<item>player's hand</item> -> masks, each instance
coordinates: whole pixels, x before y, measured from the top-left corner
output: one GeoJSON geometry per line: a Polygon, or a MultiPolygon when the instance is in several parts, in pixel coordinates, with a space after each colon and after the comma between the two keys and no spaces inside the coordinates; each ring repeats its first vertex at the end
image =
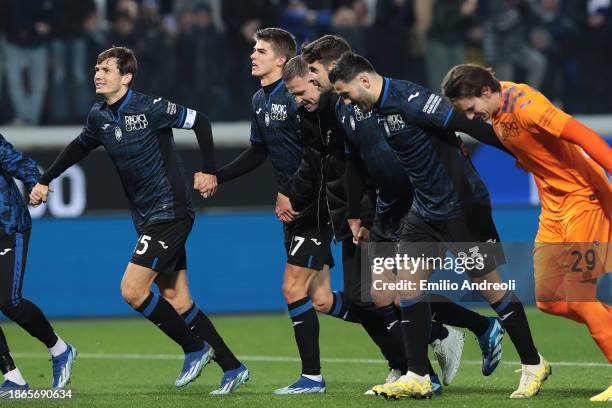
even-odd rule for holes
{"type": "Polygon", "coordinates": [[[357,246],[359,243],[359,239],[361,231],[361,219],[348,219],[348,223],[350,228],[353,235],[353,241],[357,246]]]}
{"type": "Polygon", "coordinates": [[[194,174],[194,189],[198,190],[203,198],[208,198],[212,197],[216,193],[218,184],[216,175],[207,174],[202,172],[198,172],[194,174]]]}
{"type": "Polygon", "coordinates": [[[283,222],[289,222],[293,221],[298,214],[298,212],[294,211],[289,198],[281,193],[277,193],[277,199],[276,203],[275,212],[278,218],[283,222]]]}
{"type": "Polygon", "coordinates": [[[359,232],[358,239],[359,243],[364,242],[369,242],[370,240],[370,231],[368,228],[362,227],[361,227],[359,232]]]}
{"type": "Polygon", "coordinates": [[[46,203],[47,201],[48,194],[54,190],[48,186],[37,183],[32,189],[29,196],[30,204],[34,207],[38,207],[42,203],[46,203]]]}

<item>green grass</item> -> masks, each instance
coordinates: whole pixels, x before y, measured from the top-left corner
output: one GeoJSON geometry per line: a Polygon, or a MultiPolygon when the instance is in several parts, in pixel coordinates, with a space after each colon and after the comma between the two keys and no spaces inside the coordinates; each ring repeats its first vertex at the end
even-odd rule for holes
{"type": "MultiPolygon", "coordinates": [[[[566,320],[545,315],[535,310],[528,310],[538,350],[553,364],[553,374],[538,397],[529,401],[514,401],[507,398],[517,385],[521,374],[513,372],[519,368],[517,355],[508,338],[504,342],[504,361],[490,378],[480,374],[480,352],[472,334],[467,335],[463,364],[453,384],[444,390],[444,394],[429,401],[405,401],[391,402],[380,398],[361,395],[365,390],[384,379],[388,371],[378,351],[359,326],[322,316],[320,337],[323,372],[329,389],[325,395],[281,396],[271,395],[272,390],[286,385],[298,377],[300,365],[297,361],[262,361],[269,357],[297,357],[297,352],[288,318],[282,315],[217,317],[213,319],[218,329],[238,356],[243,356],[251,372],[251,381],[232,395],[224,397],[212,397],[207,394],[217,386],[222,371],[214,364],[209,365],[197,381],[182,389],[174,388],[173,383],[181,365],[180,349],[151,324],[143,319],[64,321],[54,321],[55,330],[76,346],[80,354],[75,364],[71,387],[74,393],[72,401],[21,402],[18,406],[152,407],[196,407],[217,406],[274,407],[278,406],[325,407],[388,406],[388,404],[466,407],[493,407],[593,406],[587,399],[610,385],[612,372],[591,339],[585,327],[566,320]],[[122,359],[115,354],[158,354],[149,359],[122,359]],[[332,359],[366,359],[366,362],[339,362],[332,359]],[[585,362],[598,363],[587,367],[585,362]],[[577,365],[563,363],[582,363],[577,365]]],[[[33,388],[50,388],[51,370],[44,347],[14,324],[2,324],[18,366],[33,388]]]]}

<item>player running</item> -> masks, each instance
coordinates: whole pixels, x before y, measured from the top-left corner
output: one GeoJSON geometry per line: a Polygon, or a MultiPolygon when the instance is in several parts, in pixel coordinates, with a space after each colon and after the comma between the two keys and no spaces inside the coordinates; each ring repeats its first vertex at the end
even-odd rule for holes
{"type": "MultiPolygon", "coordinates": [[[[465,64],[455,67],[448,72],[442,84],[443,94],[471,119],[491,120],[497,139],[481,141],[491,144],[501,143],[516,159],[519,167],[533,174],[542,206],[538,232],[535,239],[534,266],[537,305],[542,311],[574,320],[587,326],[594,341],[612,364],[612,315],[608,306],[596,300],[597,277],[612,270],[612,254],[611,247],[612,187],[605,172],[612,173],[612,150],[601,137],[572,117],[556,107],[541,93],[527,85],[498,80],[491,70],[477,65],[465,64]]],[[[591,398],[592,402],[612,400],[612,385],[607,390],[591,398]]],[[[531,393],[538,392],[534,386],[527,389],[531,393]]]]}
{"type": "Polygon", "coordinates": [[[72,165],[86,157],[90,151],[102,145],[111,157],[118,172],[131,207],[133,221],[139,235],[138,242],[121,281],[122,296],[130,306],[152,322],[169,337],[182,347],[185,354],[183,367],[175,383],[176,387],[183,387],[198,377],[202,369],[214,356],[224,372],[220,387],[214,394],[227,394],[249,379],[249,372],[227,347],[209,319],[195,304],[190,295],[186,270],[185,244],[192,227],[195,216],[189,195],[191,189],[185,182],[184,170],[173,141],[172,128],[194,129],[199,145],[203,163],[202,171],[195,174],[196,181],[211,186],[205,193],[212,194],[216,185],[214,173],[214,151],[210,123],[203,114],[160,98],[155,98],[131,90],[137,70],[136,58],[131,50],[123,47],[113,47],[97,55],[94,78],[96,93],[103,96],[104,102],[96,103],[89,113],[85,127],[79,136],[69,144],[52,165],[40,178],[30,195],[31,204],[36,205],[46,201],[50,182],[72,165]],[[150,291],[153,282],[159,288],[160,296],[150,291]]]}
{"type": "MultiPolygon", "coordinates": [[[[70,380],[73,364],[77,354],[76,349],[58,336],[44,314],[34,303],[22,297],[22,291],[30,234],[32,225],[30,215],[21,193],[12,178],[15,178],[23,182],[28,191],[32,190],[40,175],[36,162],[22,154],[0,135],[0,199],[3,215],[0,219],[0,277],[2,281],[0,288],[0,309],[2,313],[44,344],[50,352],[53,370],[52,389],[62,389],[70,380]]],[[[15,364],[9,350],[9,346],[2,330],[0,328],[0,368],[5,379],[0,388],[0,398],[8,397],[12,391],[29,389],[28,384],[15,364]]]]}
{"type": "MultiPolygon", "coordinates": [[[[379,75],[365,58],[353,53],[345,53],[330,72],[329,79],[348,106],[351,102],[363,112],[372,111],[383,116],[381,123],[386,134],[386,140],[408,174],[414,190],[414,201],[407,217],[404,235],[405,244],[442,242],[454,254],[476,252],[474,256],[482,259],[484,267],[480,269],[472,268],[467,271],[474,282],[502,282],[496,267],[505,262],[502,250],[495,243],[500,241],[492,218],[488,191],[467,157],[464,146],[454,132],[459,131],[471,134],[492,132],[486,125],[471,121],[429,90],[414,83],[385,78],[379,75]],[[464,243],[478,243],[467,248],[464,243]]],[[[426,292],[418,290],[400,291],[402,326],[410,371],[397,382],[385,386],[382,394],[392,398],[403,397],[423,398],[431,395],[431,384],[426,365],[427,338],[431,327],[431,311],[426,292]]],[[[519,387],[510,397],[519,398],[526,396],[525,377],[540,383],[550,374],[550,366],[539,354],[534,344],[522,303],[511,291],[492,290],[480,292],[500,317],[504,328],[512,340],[525,367],[519,387]]],[[[426,281],[432,270],[423,269],[397,277],[411,282],[426,281]]],[[[432,256],[441,256],[439,247],[427,243],[423,249],[432,250],[432,256]]],[[[404,246],[410,252],[415,250],[415,244],[404,246]]]]}

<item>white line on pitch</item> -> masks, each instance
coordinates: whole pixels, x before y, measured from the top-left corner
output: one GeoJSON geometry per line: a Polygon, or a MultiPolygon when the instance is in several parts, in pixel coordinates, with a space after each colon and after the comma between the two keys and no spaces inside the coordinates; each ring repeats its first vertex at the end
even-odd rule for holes
{"type": "MultiPolygon", "coordinates": [[[[76,358],[82,359],[123,360],[183,360],[184,356],[177,354],[149,354],[127,353],[118,354],[116,353],[94,353],[80,352],[76,358]]],[[[385,364],[386,360],[378,359],[356,358],[321,358],[321,363],[358,364],[385,364]]],[[[242,355],[237,358],[247,361],[266,362],[289,362],[291,363],[300,362],[300,358],[285,356],[258,356],[242,355]]],[[[610,367],[610,364],[594,362],[574,361],[551,361],[552,366],[584,367],[603,368],[610,367]]],[[[48,358],[48,354],[42,353],[18,353],[10,353],[16,358],[48,358]]],[[[463,360],[461,364],[476,365],[481,365],[481,361],[477,360],[463,360]]],[[[504,359],[503,364],[520,365],[519,361],[505,361],[504,359]]]]}

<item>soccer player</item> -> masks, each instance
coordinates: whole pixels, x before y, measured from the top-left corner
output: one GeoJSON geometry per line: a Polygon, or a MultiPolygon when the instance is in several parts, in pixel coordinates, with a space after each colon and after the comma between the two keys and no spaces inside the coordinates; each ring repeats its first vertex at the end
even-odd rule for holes
{"type": "MultiPolygon", "coordinates": [[[[477,65],[464,64],[452,68],[447,74],[442,85],[444,95],[471,119],[491,121],[497,138],[483,141],[487,143],[501,143],[516,159],[519,167],[533,174],[542,206],[538,232],[535,239],[534,266],[537,306],[545,312],[574,320],[587,326],[594,341],[612,364],[612,315],[609,308],[595,299],[596,279],[603,273],[612,271],[612,252],[610,246],[612,235],[612,187],[605,172],[612,173],[612,150],[601,137],[578,121],[553,105],[544,95],[527,85],[498,80],[491,70],[477,65]]],[[[593,401],[612,400],[612,385],[606,391],[592,398],[593,401]]]]}
{"type": "MultiPolygon", "coordinates": [[[[292,207],[288,197],[280,193],[277,197],[276,213],[283,222],[284,242],[287,258],[282,289],[292,323],[296,342],[302,363],[302,375],[292,384],[274,391],[275,394],[323,393],[327,387],[321,374],[318,336],[319,326],[316,310],[341,318],[346,315],[347,309],[343,305],[341,293],[331,294],[328,277],[323,276],[333,264],[330,245],[332,234],[331,228],[319,215],[314,205],[297,213],[292,207]]],[[[293,176],[303,158],[296,103],[282,81],[282,69],[286,62],[295,55],[297,46],[293,37],[289,32],[276,28],[265,28],[255,32],[255,43],[251,57],[252,75],[260,79],[262,88],[253,95],[252,103],[253,115],[251,126],[250,148],[217,172],[218,183],[227,182],[247,173],[261,165],[269,157],[275,172],[279,189],[293,176]]],[[[197,187],[201,192],[209,185],[203,184],[197,187]]]]}
{"type": "MultiPolygon", "coordinates": [[[[342,54],[351,50],[349,45],[342,37],[326,35],[304,46],[302,55],[309,64],[312,80],[324,93],[335,95],[334,113],[336,121],[343,127],[345,142],[344,161],[351,166],[350,172],[365,169],[368,174],[363,174],[361,180],[368,178],[376,185],[378,192],[375,216],[370,238],[373,242],[388,242],[387,247],[403,240],[403,229],[412,200],[413,191],[409,177],[386,142],[383,129],[378,124],[380,117],[370,111],[365,113],[352,105],[346,106],[340,101],[329,80],[328,74],[342,54]]],[[[485,317],[453,303],[448,298],[433,294],[432,312],[437,318],[432,324],[430,343],[442,369],[444,385],[450,384],[459,366],[464,340],[464,334],[450,327],[442,326],[440,322],[470,329],[477,337],[483,353],[483,373],[488,376],[492,373],[501,359],[500,346],[502,338],[497,319],[485,317]]],[[[392,291],[372,291],[372,298],[379,314],[395,337],[401,338],[401,325],[395,324],[401,319],[392,291]]],[[[361,252],[357,251],[355,262],[358,266],[355,270],[345,269],[345,275],[353,275],[353,280],[360,283],[361,252]]],[[[351,219],[360,219],[359,209],[349,207],[347,217],[351,219]]],[[[441,385],[436,377],[432,377],[433,392],[441,391],[441,385]]],[[[349,246],[351,242],[343,242],[343,246],[349,246]]],[[[388,383],[398,379],[390,377],[388,383]]],[[[434,373],[430,366],[430,374],[434,373]]],[[[361,226],[355,231],[361,231],[361,226]]]]}
{"type": "MultiPolygon", "coordinates": [[[[35,161],[21,154],[0,134],[0,199],[3,215],[0,219],[0,277],[2,281],[0,288],[0,309],[2,313],[44,344],[50,352],[53,369],[52,389],[62,389],[70,380],[74,361],[77,353],[75,348],[58,336],[42,311],[31,301],[22,297],[22,291],[31,227],[31,218],[23,197],[13,179],[18,179],[23,182],[29,192],[34,186],[40,174],[35,161]]],[[[0,398],[7,397],[12,390],[28,390],[28,384],[15,364],[9,350],[9,346],[2,330],[0,328],[0,368],[5,379],[0,388],[0,398]]]]}
{"type": "MultiPolygon", "coordinates": [[[[425,88],[410,82],[384,78],[376,73],[369,61],[355,53],[344,53],[329,74],[329,79],[346,103],[355,105],[363,112],[372,111],[385,117],[382,123],[386,140],[407,173],[414,189],[414,200],[408,215],[404,233],[405,243],[441,243],[455,254],[472,252],[485,266],[480,269],[472,268],[467,271],[474,282],[502,282],[496,267],[505,261],[502,250],[492,243],[500,241],[492,219],[488,191],[468,159],[463,144],[454,132],[459,131],[470,134],[492,132],[486,125],[471,121],[438,96],[425,88]],[[470,248],[460,243],[479,243],[470,248]]],[[[382,394],[391,397],[428,397],[431,393],[431,384],[427,371],[426,356],[428,335],[431,328],[431,312],[426,293],[418,289],[399,292],[405,347],[408,358],[409,372],[395,383],[384,385],[382,394]]],[[[550,373],[550,366],[540,355],[536,349],[522,304],[512,292],[490,290],[480,292],[501,318],[502,324],[518,351],[523,367],[519,388],[512,394],[511,398],[521,398],[535,395],[530,390],[536,385],[537,389],[550,373]]],[[[431,271],[425,268],[398,276],[412,282],[426,281],[431,271]]],[[[414,245],[404,247],[410,252],[415,250],[414,245]]]]}
{"type": "MultiPolygon", "coordinates": [[[[320,93],[309,79],[309,70],[307,62],[300,56],[295,56],[284,66],[282,78],[289,92],[295,96],[296,103],[300,106],[298,110],[301,140],[304,147],[302,161],[295,175],[282,188],[283,193],[291,198],[292,207],[299,212],[311,205],[314,197],[317,210],[325,224],[331,225],[335,239],[342,243],[342,263],[344,279],[344,299],[350,312],[357,316],[361,324],[389,362],[390,378],[399,377],[406,369],[406,362],[402,347],[401,338],[388,332],[384,321],[376,312],[374,305],[362,301],[361,290],[361,253],[358,246],[353,242],[353,237],[346,220],[346,195],[343,176],[344,170],[344,135],[339,123],[335,119],[334,108],[339,96],[332,92],[320,93]]],[[[371,204],[364,209],[362,216],[371,219],[371,204]]],[[[365,228],[362,233],[367,234],[365,228]]]]}
{"type": "Polygon", "coordinates": [[[52,165],[40,178],[30,195],[30,201],[34,206],[46,201],[49,183],[69,167],[84,158],[92,150],[102,145],[109,154],[117,169],[131,207],[132,216],[139,238],[121,283],[122,295],[128,304],[152,322],[169,337],[182,347],[185,354],[183,367],[174,385],[183,387],[198,377],[202,369],[214,356],[224,372],[220,387],[212,394],[227,394],[249,379],[249,371],[231,352],[208,318],[193,302],[189,290],[187,277],[185,244],[193,224],[195,215],[189,196],[190,189],[186,183],[183,167],[174,145],[172,128],[194,129],[203,161],[202,171],[195,174],[196,182],[209,184],[206,194],[215,194],[214,153],[210,123],[203,114],[160,98],[155,98],[131,90],[137,70],[136,58],[131,50],[123,47],[113,47],[97,55],[94,80],[96,93],[103,96],[104,101],[95,104],[88,115],[87,122],[81,134],[67,146],[52,165]],[[150,291],[153,282],[159,288],[160,296],[150,291]]]}

